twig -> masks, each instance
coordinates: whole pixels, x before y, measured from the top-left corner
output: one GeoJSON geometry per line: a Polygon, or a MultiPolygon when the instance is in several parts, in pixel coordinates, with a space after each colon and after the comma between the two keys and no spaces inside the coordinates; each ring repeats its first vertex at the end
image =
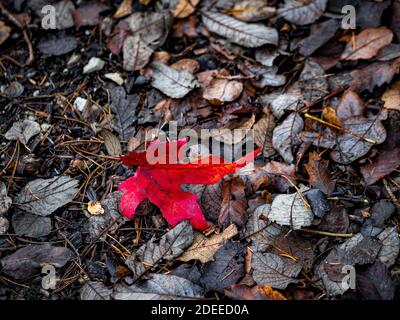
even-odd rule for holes
{"type": "Polygon", "coordinates": [[[377,142],[371,139],[367,138],[366,138],[363,136],[353,132],[349,130],[333,124],[316,117],[313,116],[307,113],[305,115],[306,119],[307,118],[320,123],[326,125],[330,127],[344,132],[352,135],[371,144],[377,144],[377,142]]]}
{"type": "Polygon", "coordinates": [[[29,55],[26,61],[25,60],[25,65],[30,65],[34,60],[33,46],[29,38],[29,36],[25,25],[13,14],[0,2],[0,10],[4,15],[9,20],[22,31],[23,36],[26,43],[28,47],[29,55]]]}
{"type": "Polygon", "coordinates": [[[353,236],[352,232],[351,234],[347,234],[335,233],[321,231],[317,230],[314,230],[303,228],[299,230],[309,233],[317,234],[325,236],[340,237],[351,237],[353,236]]]}

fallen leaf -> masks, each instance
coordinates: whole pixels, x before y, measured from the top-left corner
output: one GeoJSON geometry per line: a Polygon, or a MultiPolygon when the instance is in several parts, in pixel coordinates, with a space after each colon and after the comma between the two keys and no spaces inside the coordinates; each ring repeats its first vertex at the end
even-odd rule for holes
{"type": "Polygon", "coordinates": [[[219,105],[223,104],[225,102],[229,102],[233,101],[239,97],[243,90],[243,86],[242,82],[235,80],[230,80],[228,71],[222,68],[218,73],[210,75],[211,79],[207,84],[203,86],[203,98],[210,101],[212,104],[219,105]],[[222,76],[223,78],[219,78],[222,76]]]}
{"type": "Polygon", "coordinates": [[[200,204],[203,211],[207,219],[216,222],[221,211],[222,193],[221,186],[221,182],[214,184],[206,185],[201,195],[200,200],[200,204]]]}
{"type": "Polygon", "coordinates": [[[2,85],[0,88],[1,93],[8,97],[12,98],[16,98],[20,96],[21,96],[24,91],[24,87],[20,82],[16,81],[12,81],[10,84],[6,85],[2,85]]]}
{"type": "Polygon", "coordinates": [[[380,147],[376,158],[372,160],[372,163],[369,163],[361,167],[361,173],[367,185],[372,185],[395,170],[400,166],[400,118],[400,112],[396,111],[391,111],[389,114],[387,128],[387,139],[380,147]]]}
{"type": "Polygon", "coordinates": [[[12,202],[12,200],[7,194],[7,188],[5,184],[1,181],[0,182],[0,216],[4,215],[8,210],[11,206],[12,202]]]}
{"type": "Polygon", "coordinates": [[[400,57],[400,44],[394,43],[392,43],[384,47],[380,50],[376,56],[376,59],[379,61],[389,61],[397,58],[400,57]]]}
{"type": "Polygon", "coordinates": [[[235,17],[240,20],[250,22],[258,21],[267,19],[271,17],[276,13],[276,9],[274,7],[268,6],[266,1],[262,0],[243,0],[235,3],[234,7],[230,10],[235,17]]]}
{"type": "Polygon", "coordinates": [[[85,301],[86,300],[111,300],[112,289],[106,287],[102,282],[94,281],[89,281],[84,284],[80,291],[80,299],[85,301]]]}
{"type": "Polygon", "coordinates": [[[280,289],[285,289],[290,283],[294,283],[298,282],[297,277],[301,270],[301,266],[295,262],[287,258],[284,258],[274,254],[270,253],[266,253],[254,252],[252,259],[251,265],[253,269],[253,277],[257,284],[262,285],[267,285],[273,288],[280,289]]]}
{"type": "Polygon", "coordinates": [[[203,12],[202,17],[202,21],[208,30],[226,38],[232,42],[249,48],[256,48],[266,44],[278,45],[279,36],[277,30],[266,26],[262,24],[248,24],[224,14],[213,12],[203,12]]]}
{"type": "Polygon", "coordinates": [[[14,200],[15,204],[21,209],[27,212],[41,216],[48,216],[56,210],[72,201],[78,190],[77,188],[79,181],[68,176],[58,176],[48,179],[36,179],[27,183],[25,187],[20,191],[14,200]]]}
{"type": "Polygon", "coordinates": [[[269,158],[275,154],[275,150],[272,147],[272,141],[273,131],[276,125],[275,120],[270,112],[264,114],[262,118],[254,124],[253,128],[254,138],[254,142],[257,146],[261,148],[262,153],[265,158],[269,158]]]}
{"type": "Polygon", "coordinates": [[[188,93],[195,88],[198,87],[198,83],[195,77],[191,74],[185,70],[179,71],[164,64],[159,62],[154,62],[151,67],[152,73],[152,86],[158,89],[168,96],[175,99],[182,98],[188,93]]]}
{"type": "Polygon", "coordinates": [[[395,295],[395,284],[392,278],[388,269],[384,264],[377,260],[373,265],[369,266],[366,270],[358,271],[357,274],[357,287],[363,298],[367,300],[393,300],[395,295]]]}
{"type": "Polygon", "coordinates": [[[127,36],[123,45],[123,68],[128,71],[136,71],[141,69],[145,67],[148,63],[153,52],[153,50],[146,43],[142,41],[140,35],[136,34],[133,36],[127,36]]]}
{"type": "Polygon", "coordinates": [[[3,273],[18,280],[26,279],[39,274],[44,263],[45,264],[52,265],[57,268],[63,267],[74,255],[70,249],[63,247],[56,247],[48,244],[38,245],[32,245],[30,244],[7,256],[0,260],[0,265],[1,263],[3,273]]]}
{"type": "Polygon", "coordinates": [[[116,115],[112,122],[112,127],[119,135],[122,141],[128,141],[130,137],[134,135],[135,129],[133,124],[136,119],[136,109],[139,103],[139,96],[135,94],[136,95],[127,95],[125,89],[120,86],[109,86],[109,90],[111,103],[110,105],[111,111],[116,115]]]}
{"type": "Polygon", "coordinates": [[[242,244],[229,241],[217,251],[214,257],[214,260],[206,264],[201,271],[202,275],[199,282],[208,290],[214,290],[224,294],[224,289],[237,282],[244,274],[244,270],[243,266],[244,262],[244,248],[242,244]]]}
{"type": "Polygon", "coordinates": [[[174,17],[179,18],[185,18],[192,14],[196,10],[196,6],[199,4],[200,0],[174,0],[171,5],[172,13],[174,17]]]}
{"type": "Polygon", "coordinates": [[[89,201],[87,207],[88,212],[92,215],[103,215],[105,211],[101,204],[101,202],[97,201],[89,201]]]}
{"type": "Polygon", "coordinates": [[[321,221],[318,227],[319,230],[334,233],[342,234],[346,234],[350,224],[349,217],[345,208],[341,206],[335,206],[328,212],[327,212],[322,216],[321,221]]]}
{"type": "Polygon", "coordinates": [[[63,34],[59,34],[61,35],[56,35],[45,39],[41,39],[37,46],[40,51],[41,52],[49,56],[60,56],[68,53],[76,49],[78,45],[75,37],[63,34]]]}
{"type": "Polygon", "coordinates": [[[78,29],[83,26],[94,26],[98,25],[101,21],[101,13],[105,11],[110,9],[110,7],[100,2],[94,1],[82,4],[78,9],[72,11],[72,13],[76,28],[78,29]]]}
{"type": "Polygon", "coordinates": [[[311,55],[325,44],[332,38],[333,38],[339,28],[339,21],[335,19],[330,19],[321,23],[312,25],[311,27],[310,34],[308,37],[301,41],[300,48],[299,52],[304,56],[309,56],[311,55]]]}
{"type": "Polygon", "coordinates": [[[321,156],[316,152],[314,152],[309,154],[309,160],[305,167],[309,176],[311,186],[319,189],[327,195],[330,195],[335,189],[336,182],[333,180],[329,171],[329,160],[325,160],[321,158],[321,156]]]}
{"type": "Polygon", "coordinates": [[[226,241],[235,236],[238,232],[237,228],[233,223],[229,227],[225,228],[223,232],[218,234],[214,234],[207,238],[202,233],[196,232],[194,238],[193,244],[177,259],[185,262],[192,260],[198,260],[202,263],[206,263],[213,260],[215,254],[218,250],[226,241]]]}
{"type": "Polygon", "coordinates": [[[389,268],[395,263],[400,251],[400,243],[399,234],[396,226],[394,227],[389,227],[379,234],[377,238],[381,241],[382,247],[378,255],[378,259],[389,268]]]}
{"type": "Polygon", "coordinates": [[[252,77],[251,82],[255,87],[260,88],[264,88],[268,86],[275,87],[283,86],[286,82],[286,76],[277,74],[279,68],[275,66],[267,67],[262,65],[250,63],[250,62],[246,60],[238,64],[239,69],[245,76],[252,77]]]}
{"type": "Polygon", "coordinates": [[[17,140],[21,142],[22,144],[26,145],[32,137],[36,136],[41,131],[40,126],[37,122],[29,120],[24,120],[22,121],[14,122],[12,126],[5,134],[5,138],[8,140],[17,140]]]}
{"type": "Polygon", "coordinates": [[[126,16],[131,14],[132,12],[132,4],[133,0],[123,0],[121,4],[119,6],[113,17],[115,19],[119,19],[126,16]]]}
{"type": "Polygon", "coordinates": [[[11,28],[8,26],[2,21],[0,21],[0,45],[4,43],[9,37],[10,36],[11,28]]]}
{"type": "Polygon", "coordinates": [[[28,213],[24,213],[22,210],[18,212],[14,213],[11,220],[12,226],[15,232],[19,236],[25,236],[35,238],[39,238],[48,235],[51,231],[51,219],[47,217],[44,217],[33,214],[28,213]]]}
{"type": "Polygon", "coordinates": [[[270,286],[266,285],[256,286],[252,288],[246,285],[240,284],[235,284],[225,289],[225,294],[228,298],[236,300],[287,300],[279,291],[273,290],[270,286]]]}
{"type": "Polygon", "coordinates": [[[9,223],[8,219],[5,218],[0,216],[0,235],[4,235],[7,231],[9,227],[9,223]]]}
{"type": "Polygon", "coordinates": [[[140,278],[153,268],[157,266],[162,260],[169,261],[178,257],[193,243],[193,230],[188,220],[180,223],[161,237],[159,243],[155,243],[155,239],[153,238],[138,249],[128,257],[125,261],[126,264],[133,273],[134,280],[136,280],[140,278]]]}
{"type": "MultiPolygon", "coordinates": [[[[74,26],[74,22],[73,18],[72,13],[75,9],[75,7],[72,1],[68,0],[64,1],[59,1],[56,3],[54,5],[56,15],[55,19],[56,23],[56,28],[59,30],[67,29],[70,28],[74,26]]],[[[42,15],[41,11],[39,15],[42,15]]]]}
{"type": "Polygon", "coordinates": [[[400,111],[400,81],[396,81],[390,88],[386,90],[381,99],[384,101],[384,108],[389,109],[397,110],[400,111]]]}
{"type": "Polygon", "coordinates": [[[248,138],[249,131],[255,122],[255,115],[253,114],[251,118],[243,118],[238,121],[234,120],[229,122],[227,125],[222,128],[216,129],[210,129],[210,135],[213,139],[226,144],[232,145],[236,145],[243,141],[244,139],[248,138]]]}
{"type": "Polygon", "coordinates": [[[181,59],[171,65],[170,67],[175,69],[179,71],[181,70],[185,70],[192,74],[196,73],[199,70],[200,66],[199,62],[193,59],[184,58],[186,59],[181,59]]]}
{"type": "Polygon", "coordinates": [[[144,199],[148,199],[160,208],[164,216],[173,227],[179,222],[188,219],[196,229],[203,230],[207,228],[207,224],[196,200],[197,196],[180,190],[180,184],[214,184],[227,174],[233,173],[238,169],[249,163],[260,150],[256,150],[237,161],[232,163],[226,163],[223,159],[210,156],[191,163],[177,163],[178,153],[186,148],[187,139],[178,140],[178,141],[168,142],[164,142],[157,140],[150,143],[148,150],[156,151],[157,155],[146,156],[147,152],[139,153],[132,153],[127,156],[122,157],[122,161],[128,165],[139,165],[134,175],[119,185],[119,190],[124,192],[120,207],[125,216],[129,218],[133,218],[137,207],[144,199]],[[169,177],[174,177],[173,181],[169,177]]]}
{"type": "Polygon", "coordinates": [[[374,57],[378,52],[382,48],[387,45],[391,43],[393,38],[393,33],[387,28],[383,26],[378,28],[369,28],[365,29],[360,33],[353,39],[347,43],[346,47],[343,53],[342,52],[341,60],[348,60],[369,59],[374,57]]]}
{"type": "Polygon", "coordinates": [[[113,134],[109,131],[103,129],[100,133],[104,141],[104,144],[108,154],[111,156],[118,156],[122,154],[122,147],[120,142],[118,138],[113,134]]]}
{"type": "Polygon", "coordinates": [[[114,288],[112,296],[114,300],[188,300],[195,299],[197,300],[203,298],[204,294],[204,290],[199,286],[194,284],[188,280],[174,275],[156,274],[149,274],[150,279],[149,279],[140,284],[136,284],[129,286],[123,284],[119,284],[114,288]]]}
{"type": "MultiPolygon", "coordinates": [[[[290,227],[295,230],[301,229],[303,227],[311,225],[314,217],[313,213],[310,207],[306,206],[304,199],[303,200],[297,192],[292,194],[283,194],[277,195],[274,199],[272,203],[271,210],[268,215],[269,219],[281,225],[286,225],[290,227]]],[[[303,189],[303,192],[307,191],[307,189],[303,189]]]]}
{"type": "Polygon", "coordinates": [[[302,25],[310,24],[314,22],[324,14],[328,0],[312,0],[308,1],[294,0],[285,0],[284,4],[278,9],[278,14],[280,15],[290,22],[295,24],[302,25]]]}
{"type": "Polygon", "coordinates": [[[274,148],[287,163],[291,164],[294,160],[292,151],[292,147],[301,143],[299,136],[300,132],[303,131],[304,123],[301,117],[298,113],[292,113],[278,126],[274,129],[273,133],[272,144],[274,148]]]}

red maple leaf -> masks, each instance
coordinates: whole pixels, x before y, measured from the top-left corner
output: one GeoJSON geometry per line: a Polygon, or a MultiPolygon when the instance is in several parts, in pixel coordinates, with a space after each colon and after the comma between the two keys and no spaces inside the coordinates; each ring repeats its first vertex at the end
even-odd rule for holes
{"type": "Polygon", "coordinates": [[[138,166],[135,174],[120,184],[118,190],[123,192],[120,204],[120,208],[125,216],[131,219],[135,216],[135,210],[143,200],[148,199],[158,207],[168,222],[173,226],[184,220],[189,219],[194,229],[205,230],[208,226],[203,214],[197,202],[197,195],[186,192],[180,189],[180,184],[215,184],[226,175],[231,174],[253,160],[260,150],[258,149],[235,162],[227,163],[220,158],[211,155],[193,162],[179,163],[176,158],[188,140],[185,139],[168,142],[153,141],[149,144],[149,148],[144,152],[138,153],[133,152],[120,158],[125,165],[138,166]],[[149,152],[153,152],[155,156],[149,156],[149,152]]]}

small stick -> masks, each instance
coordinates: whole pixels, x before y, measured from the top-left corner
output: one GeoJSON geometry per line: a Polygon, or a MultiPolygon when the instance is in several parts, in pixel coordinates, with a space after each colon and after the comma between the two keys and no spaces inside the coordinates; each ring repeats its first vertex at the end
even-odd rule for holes
{"type": "Polygon", "coordinates": [[[317,230],[314,230],[303,228],[302,227],[301,231],[305,231],[304,232],[317,234],[325,236],[338,237],[351,237],[353,236],[352,232],[351,234],[347,234],[335,233],[321,231],[317,230]]]}
{"type": "Polygon", "coordinates": [[[352,135],[371,144],[377,144],[377,142],[371,139],[365,137],[356,133],[352,132],[349,130],[338,126],[323,120],[319,118],[313,116],[307,113],[305,115],[306,119],[307,118],[320,123],[326,125],[330,127],[344,132],[352,135]]]}

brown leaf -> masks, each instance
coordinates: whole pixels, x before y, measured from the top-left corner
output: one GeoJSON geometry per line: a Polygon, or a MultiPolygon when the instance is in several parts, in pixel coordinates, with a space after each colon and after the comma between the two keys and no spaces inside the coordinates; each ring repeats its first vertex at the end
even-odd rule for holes
{"type": "Polygon", "coordinates": [[[396,81],[390,88],[386,90],[381,99],[385,102],[384,107],[384,108],[388,109],[392,109],[400,111],[400,81],[396,81]]]}
{"type": "Polygon", "coordinates": [[[122,149],[121,144],[118,138],[113,134],[109,131],[105,130],[101,130],[101,135],[104,140],[104,144],[108,154],[111,156],[118,156],[122,154],[122,149]]]}
{"type": "Polygon", "coordinates": [[[245,196],[245,185],[240,177],[235,177],[228,181],[222,181],[222,197],[221,210],[220,215],[218,219],[218,223],[221,227],[226,228],[232,223],[236,224],[240,228],[244,226],[247,220],[247,200],[245,196]]]}
{"type": "Polygon", "coordinates": [[[136,71],[141,69],[145,67],[148,63],[153,52],[153,50],[145,43],[141,39],[140,35],[135,35],[133,36],[128,36],[125,40],[123,46],[123,68],[128,71],[136,71]]]}
{"type": "Polygon", "coordinates": [[[349,90],[344,93],[338,106],[336,112],[337,116],[341,122],[351,117],[359,116],[363,115],[365,111],[365,107],[363,102],[360,98],[355,92],[349,90]]]}
{"type": "Polygon", "coordinates": [[[268,112],[257,122],[253,125],[254,139],[255,144],[259,147],[262,148],[262,152],[263,156],[267,158],[272,156],[275,154],[275,150],[272,147],[272,137],[273,131],[275,127],[275,120],[272,114],[268,112]]]}
{"type": "Polygon", "coordinates": [[[185,262],[192,260],[200,260],[203,264],[213,260],[215,254],[218,250],[226,241],[235,236],[238,232],[237,227],[233,224],[229,225],[223,232],[218,234],[214,234],[207,238],[202,233],[196,232],[194,236],[194,240],[192,245],[177,259],[185,262]]]}
{"type": "Polygon", "coordinates": [[[225,289],[225,295],[230,298],[236,300],[287,300],[281,293],[273,289],[267,285],[256,286],[252,288],[246,285],[242,284],[235,284],[225,289]]]}
{"type": "Polygon", "coordinates": [[[243,90],[243,86],[242,82],[235,80],[230,80],[229,77],[230,76],[228,70],[222,69],[216,74],[212,73],[208,75],[212,78],[206,80],[205,85],[201,84],[204,88],[203,97],[211,103],[217,105],[221,105],[225,102],[229,102],[233,101],[239,97],[243,90]]]}
{"type": "Polygon", "coordinates": [[[101,22],[101,18],[100,14],[105,11],[110,7],[102,3],[93,1],[82,5],[77,9],[72,12],[75,23],[76,28],[79,28],[83,26],[95,26],[101,22]]]}
{"type": "Polygon", "coordinates": [[[319,230],[334,233],[346,233],[349,227],[349,217],[345,208],[341,206],[334,206],[331,211],[325,213],[322,218],[321,222],[318,228],[319,230]]]}
{"type": "Polygon", "coordinates": [[[314,187],[319,189],[327,195],[330,195],[334,191],[336,183],[332,178],[330,173],[328,169],[329,164],[329,160],[323,160],[320,155],[316,152],[312,152],[309,156],[309,162],[305,166],[305,167],[310,178],[310,184],[314,187]]]}
{"type": "Polygon", "coordinates": [[[242,0],[235,4],[230,13],[238,19],[243,21],[252,22],[263,20],[269,18],[275,14],[276,10],[274,7],[267,6],[267,2],[263,0],[242,0]]]}
{"type": "Polygon", "coordinates": [[[199,70],[200,66],[200,65],[196,60],[192,59],[184,58],[186,59],[182,59],[169,66],[179,71],[184,70],[185,70],[190,73],[194,74],[195,73],[199,70]]]}
{"type": "Polygon", "coordinates": [[[374,57],[378,52],[382,48],[387,45],[391,43],[393,38],[393,32],[383,26],[378,28],[369,28],[365,29],[353,39],[348,42],[346,47],[343,53],[342,52],[341,60],[348,60],[369,59],[374,57]]]}
{"type": "Polygon", "coordinates": [[[210,185],[206,185],[200,199],[202,209],[207,219],[214,221],[217,221],[221,210],[222,194],[221,187],[221,183],[220,182],[210,185]]]}
{"type": "Polygon", "coordinates": [[[2,21],[0,21],[0,45],[6,41],[10,35],[11,29],[9,26],[5,25],[6,24],[2,21]]]}
{"type": "Polygon", "coordinates": [[[196,9],[196,7],[200,1],[201,0],[176,0],[172,2],[172,13],[174,17],[179,18],[185,18],[192,14],[196,9]]]}
{"type": "Polygon", "coordinates": [[[132,12],[132,4],[133,0],[123,0],[113,17],[114,19],[118,19],[126,16],[131,14],[132,12]]]}
{"type": "Polygon", "coordinates": [[[376,159],[371,163],[361,167],[361,172],[366,183],[369,185],[373,184],[393,171],[397,169],[400,165],[400,112],[395,111],[391,111],[388,118],[389,118],[387,130],[388,135],[387,139],[384,144],[380,148],[376,159]]]}

